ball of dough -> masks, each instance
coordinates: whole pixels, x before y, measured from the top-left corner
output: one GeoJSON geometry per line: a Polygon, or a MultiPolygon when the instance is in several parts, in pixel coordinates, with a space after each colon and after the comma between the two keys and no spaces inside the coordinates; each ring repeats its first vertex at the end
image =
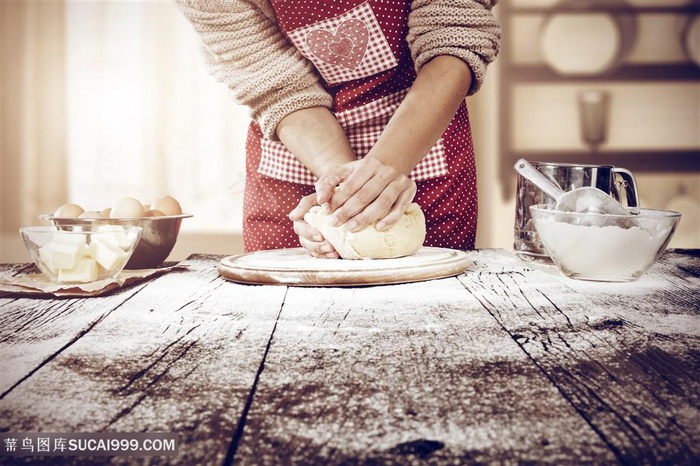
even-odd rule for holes
{"type": "Polygon", "coordinates": [[[426,234],[425,217],[417,203],[411,203],[399,221],[384,231],[377,230],[373,224],[357,232],[348,231],[345,225],[334,227],[329,224],[330,216],[319,206],[314,207],[305,215],[304,219],[321,233],[334,247],[343,259],[380,259],[401,257],[413,254],[419,250],[423,244],[426,234]]]}

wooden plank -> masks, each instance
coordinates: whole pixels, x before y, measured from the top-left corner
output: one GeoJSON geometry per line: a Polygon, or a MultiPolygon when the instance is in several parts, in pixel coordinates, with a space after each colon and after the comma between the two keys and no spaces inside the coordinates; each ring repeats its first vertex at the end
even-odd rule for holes
{"type": "Polygon", "coordinates": [[[536,270],[503,251],[499,260],[495,252],[488,252],[481,261],[482,270],[458,278],[503,327],[615,452],[618,461],[624,464],[697,464],[700,459],[700,370],[700,282],[697,275],[698,261],[692,261],[695,273],[683,272],[671,259],[663,261],[640,281],[626,284],[582,282],[564,278],[555,270],[536,270]],[[669,266],[675,268],[676,277],[668,271],[669,266]]]}
{"type": "MultiPolygon", "coordinates": [[[[0,400],[14,387],[49,362],[59,353],[70,346],[140,290],[144,285],[138,285],[107,296],[87,299],[59,299],[0,298],[0,400]]],[[[0,271],[9,275],[14,269],[25,270],[22,266],[12,266],[5,264],[0,271]]]]}
{"type": "Polygon", "coordinates": [[[614,462],[614,455],[505,331],[454,278],[419,283],[365,288],[289,289],[234,459],[237,464],[406,464],[425,460],[427,464],[540,463],[614,462]]]}
{"type": "MultiPolygon", "coordinates": [[[[286,288],[245,286],[223,281],[215,270],[219,258],[203,257],[190,258],[191,271],[161,276],[122,304],[44,366],[0,400],[0,430],[14,432],[176,432],[180,437],[179,455],[174,461],[183,464],[220,464],[225,458],[261,363],[284,298],[286,288]]],[[[74,317],[80,309],[73,305],[74,317]]]]}

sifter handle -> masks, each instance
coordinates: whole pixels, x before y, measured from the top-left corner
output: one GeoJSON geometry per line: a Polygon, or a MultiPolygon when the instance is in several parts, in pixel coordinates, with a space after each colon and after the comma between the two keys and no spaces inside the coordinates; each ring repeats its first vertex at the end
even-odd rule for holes
{"type": "Polygon", "coordinates": [[[562,190],[548,179],[531,164],[526,159],[519,159],[514,166],[515,171],[538,187],[545,193],[555,199],[558,203],[565,192],[562,190]]]}
{"type": "MultiPolygon", "coordinates": [[[[636,182],[634,176],[629,170],[622,168],[614,167],[612,170],[614,174],[619,175],[623,180],[621,184],[624,188],[625,192],[627,206],[631,208],[639,208],[639,200],[636,182]]],[[[617,186],[617,181],[615,185],[617,186]]]]}

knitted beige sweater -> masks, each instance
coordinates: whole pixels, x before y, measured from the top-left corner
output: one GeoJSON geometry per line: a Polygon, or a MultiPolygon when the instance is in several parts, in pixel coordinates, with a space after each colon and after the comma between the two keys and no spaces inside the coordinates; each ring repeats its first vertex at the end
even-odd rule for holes
{"type": "MultiPolygon", "coordinates": [[[[176,0],[180,10],[193,26],[201,39],[208,71],[228,87],[234,100],[250,108],[252,117],[258,122],[267,138],[277,139],[275,131],[280,120],[293,111],[314,106],[332,107],[332,98],[321,85],[320,78],[313,65],[290,44],[276,27],[273,10],[268,0],[176,0]]],[[[475,93],[482,84],[487,66],[499,52],[500,27],[490,10],[499,0],[413,0],[409,17],[409,30],[407,39],[417,71],[432,58],[439,55],[452,55],[463,59],[471,68],[474,78],[470,94],[475,93]]]]}

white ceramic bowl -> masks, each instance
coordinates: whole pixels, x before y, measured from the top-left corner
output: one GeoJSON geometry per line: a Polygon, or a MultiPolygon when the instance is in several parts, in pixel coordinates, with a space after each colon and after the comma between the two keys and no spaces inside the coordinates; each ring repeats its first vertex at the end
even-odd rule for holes
{"type": "Polygon", "coordinates": [[[58,218],[51,215],[40,215],[41,219],[50,221],[56,226],[83,225],[103,225],[138,226],[142,228],[141,238],[134,252],[126,266],[127,269],[138,269],[153,268],[162,264],[168,256],[176,243],[182,220],[193,216],[190,214],[172,215],[172,216],[94,219],[88,218],[58,218]]]}
{"type": "Polygon", "coordinates": [[[142,228],[135,226],[87,225],[67,225],[63,226],[41,226],[20,228],[20,233],[31,258],[37,266],[53,283],[87,283],[116,277],[124,268],[133,253],[141,235],[142,228]]]}
{"type": "Polygon", "coordinates": [[[681,216],[678,212],[665,210],[637,209],[631,217],[618,215],[590,214],[556,211],[552,205],[537,205],[529,207],[539,237],[547,253],[564,275],[571,278],[585,280],[617,282],[626,282],[638,279],[652,266],[665,250],[674,233],[681,216]]]}

